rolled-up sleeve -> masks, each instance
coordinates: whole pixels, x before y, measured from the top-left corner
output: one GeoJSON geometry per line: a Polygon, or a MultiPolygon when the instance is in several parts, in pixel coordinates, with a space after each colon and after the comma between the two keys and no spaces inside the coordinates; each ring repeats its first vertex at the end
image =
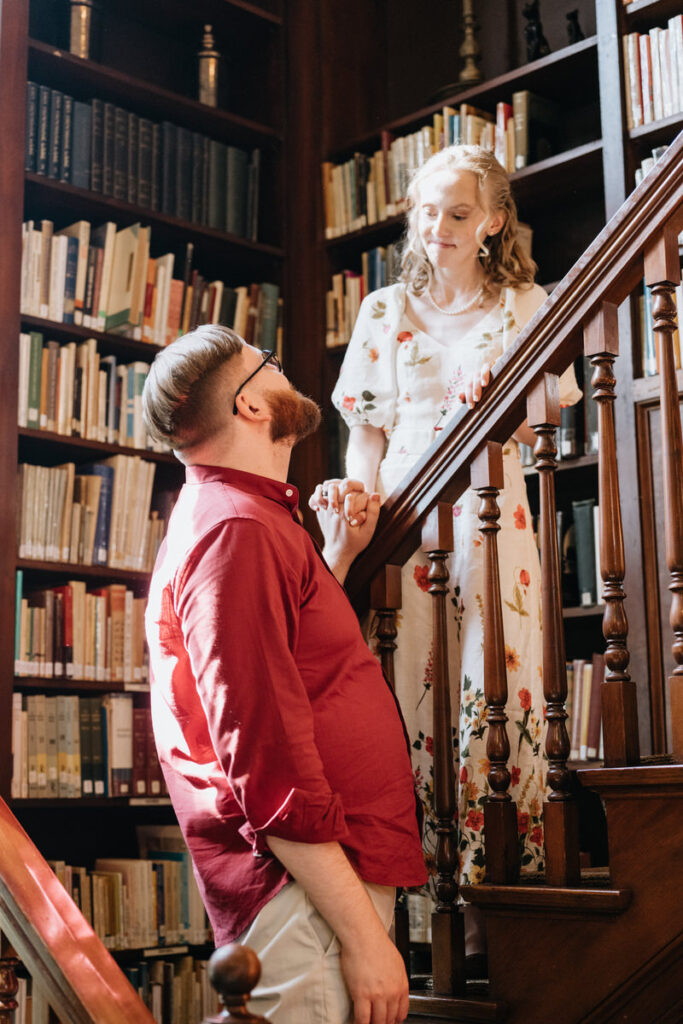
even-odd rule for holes
{"type": "Polygon", "coordinates": [[[330,789],[316,742],[311,702],[294,659],[298,637],[301,584],[276,548],[275,541],[265,526],[247,517],[220,524],[201,540],[176,579],[174,601],[214,750],[234,796],[246,820],[240,832],[256,854],[265,852],[267,834],[297,842],[316,843],[344,840],[348,835],[341,798],[330,789]]]}

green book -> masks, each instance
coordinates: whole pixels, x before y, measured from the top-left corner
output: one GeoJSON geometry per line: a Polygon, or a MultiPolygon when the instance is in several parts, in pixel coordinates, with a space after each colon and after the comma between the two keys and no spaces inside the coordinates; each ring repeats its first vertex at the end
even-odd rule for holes
{"type": "Polygon", "coordinates": [[[27,427],[34,429],[39,429],[40,421],[41,387],[43,336],[40,332],[32,331],[30,337],[29,373],[28,392],[27,427]]]}

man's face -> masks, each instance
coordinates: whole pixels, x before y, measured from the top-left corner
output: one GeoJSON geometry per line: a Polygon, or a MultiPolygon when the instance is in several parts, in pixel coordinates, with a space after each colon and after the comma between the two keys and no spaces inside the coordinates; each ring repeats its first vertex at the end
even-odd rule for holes
{"type": "MultiPolygon", "coordinates": [[[[321,413],[317,404],[311,399],[297,391],[275,364],[268,361],[253,378],[253,385],[265,399],[272,416],[270,428],[271,440],[275,442],[288,440],[294,445],[318,429],[321,419],[321,413]]],[[[253,346],[245,345],[242,353],[244,366],[247,374],[251,373],[263,364],[263,352],[253,346]]]]}

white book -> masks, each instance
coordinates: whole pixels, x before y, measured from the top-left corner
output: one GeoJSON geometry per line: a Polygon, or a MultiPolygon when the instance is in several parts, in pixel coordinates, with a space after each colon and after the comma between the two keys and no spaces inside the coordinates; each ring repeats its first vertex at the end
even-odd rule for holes
{"type": "Polygon", "coordinates": [[[662,84],[662,104],[664,117],[669,117],[674,113],[675,108],[672,84],[672,56],[670,48],[669,34],[667,29],[660,29],[659,34],[659,51],[660,69],[662,84]]]}
{"type": "Polygon", "coordinates": [[[30,354],[31,342],[29,333],[21,332],[19,340],[18,392],[18,427],[27,427],[28,417],[28,399],[30,354]]]}
{"type": "Polygon", "coordinates": [[[683,14],[678,14],[668,20],[668,29],[671,42],[672,70],[674,74],[676,106],[676,111],[683,111],[683,14]]]}
{"type": "Polygon", "coordinates": [[[596,575],[596,586],[597,604],[603,603],[604,597],[604,584],[601,573],[600,560],[600,512],[599,505],[595,505],[593,509],[595,545],[596,575]]]}
{"type": "Polygon", "coordinates": [[[103,443],[107,443],[107,431],[106,420],[108,399],[107,388],[107,375],[105,371],[100,369],[98,373],[99,388],[98,389],[97,414],[97,440],[103,443]]]}
{"type": "Polygon", "coordinates": [[[28,286],[28,269],[30,261],[30,233],[33,226],[33,221],[27,221],[22,224],[22,253],[21,266],[20,289],[20,309],[21,313],[28,314],[28,302],[27,298],[28,286]]]}
{"type": "Polygon", "coordinates": [[[154,329],[154,343],[162,347],[166,344],[166,326],[168,322],[168,315],[170,299],[170,289],[174,266],[174,253],[167,253],[157,259],[156,264],[158,293],[154,329]],[[161,283],[159,281],[161,270],[161,283]]]}
{"type": "Polygon", "coordinates": [[[51,241],[51,251],[49,297],[49,306],[48,315],[49,319],[58,322],[62,322],[64,315],[64,301],[68,240],[66,236],[54,234],[51,241]]]}
{"type": "Polygon", "coordinates": [[[650,47],[652,71],[652,88],[654,113],[655,121],[664,117],[661,65],[660,56],[659,37],[660,29],[654,26],[649,32],[650,40],[650,47]]]}
{"type": "Polygon", "coordinates": [[[93,313],[93,326],[104,332],[106,325],[106,319],[109,308],[109,302],[117,225],[113,222],[107,222],[92,232],[92,242],[102,248],[104,253],[102,267],[100,289],[97,314],[93,313]]]}
{"type": "Polygon", "coordinates": [[[31,232],[31,244],[29,274],[29,314],[40,317],[40,304],[42,277],[43,236],[41,230],[34,228],[31,232]]]}

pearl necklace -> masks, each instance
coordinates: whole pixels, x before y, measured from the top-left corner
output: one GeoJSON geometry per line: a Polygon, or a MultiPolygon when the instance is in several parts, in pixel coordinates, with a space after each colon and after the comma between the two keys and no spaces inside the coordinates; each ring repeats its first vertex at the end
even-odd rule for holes
{"type": "Polygon", "coordinates": [[[445,309],[438,305],[434,299],[429,288],[425,290],[426,296],[434,308],[439,312],[448,316],[455,316],[463,314],[472,308],[478,301],[481,306],[481,300],[486,286],[483,284],[472,298],[465,304],[457,308],[445,309]]]}

